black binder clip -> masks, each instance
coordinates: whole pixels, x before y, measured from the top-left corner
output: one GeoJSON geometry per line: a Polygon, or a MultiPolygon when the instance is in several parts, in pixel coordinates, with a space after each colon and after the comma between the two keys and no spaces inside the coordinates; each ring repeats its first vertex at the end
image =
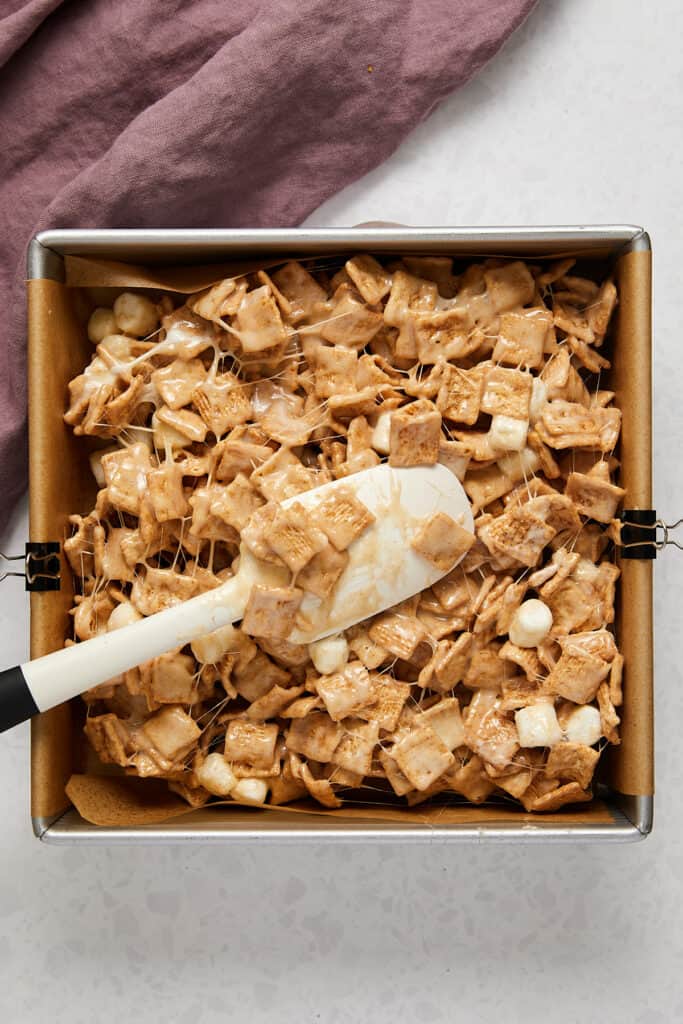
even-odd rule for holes
{"type": "Polygon", "coordinates": [[[683,545],[671,535],[683,522],[683,518],[671,524],[667,524],[657,517],[656,510],[626,509],[621,512],[621,538],[620,549],[622,558],[635,559],[655,559],[658,552],[668,546],[674,546],[683,551],[683,545]]]}
{"type": "Polygon", "coordinates": [[[60,546],[58,542],[28,542],[25,546],[25,551],[24,555],[7,556],[0,552],[0,583],[9,577],[25,578],[25,590],[32,592],[51,591],[60,590],[61,577],[60,546]],[[24,563],[21,570],[13,568],[13,563],[24,563]]]}

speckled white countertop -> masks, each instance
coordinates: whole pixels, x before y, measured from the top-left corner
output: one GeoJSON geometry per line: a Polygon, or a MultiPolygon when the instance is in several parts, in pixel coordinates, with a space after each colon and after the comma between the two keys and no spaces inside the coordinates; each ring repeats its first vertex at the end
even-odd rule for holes
{"type": "MultiPolygon", "coordinates": [[[[326,846],[147,848],[47,848],[33,838],[28,817],[28,729],[19,727],[0,741],[1,815],[4,828],[0,868],[0,1019],[19,1024],[32,1021],[201,1024],[229,1020],[259,1022],[443,1021],[566,1024],[586,1021],[670,1024],[683,1019],[681,907],[683,903],[683,685],[681,661],[683,555],[673,551],[657,565],[657,796],[655,833],[644,843],[622,847],[326,846]]],[[[683,133],[681,129],[683,7],[675,0],[646,5],[639,0],[547,0],[489,69],[442,107],[386,164],[321,208],[308,222],[322,227],[382,218],[414,224],[639,223],[651,231],[655,255],[656,505],[664,516],[683,515],[683,481],[677,463],[683,440],[681,320],[683,316],[683,133]]],[[[2,664],[27,657],[28,605],[18,585],[0,587],[2,664]]],[[[17,551],[27,534],[25,505],[0,547],[17,551]]]]}

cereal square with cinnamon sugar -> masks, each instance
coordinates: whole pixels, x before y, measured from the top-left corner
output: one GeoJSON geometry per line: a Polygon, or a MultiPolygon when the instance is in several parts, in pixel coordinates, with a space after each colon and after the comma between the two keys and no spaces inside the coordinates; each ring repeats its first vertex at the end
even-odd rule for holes
{"type": "Polygon", "coordinates": [[[314,556],[328,546],[327,536],[312,522],[307,510],[296,502],[287,508],[279,507],[268,530],[268,543],[277,556],[296,574],[308,564],[314,556]]]}
{"type": "Polygon", "coordinates": [[[417,790],[424,791],[454,764],[454,757],[446,744],[429,726],[419,726],[409,731],[392,749],[391,753],[401,771],[417,790]]]}
{"type": "Polygon", "coordinates": [[[317,505],[307,513],[309,517],[328,538],[337,551],[343,552],[375,521],[375,517],[355,495],[351,489],[338,487],[333,494],[317,505]]]}
{"type": "Polygon", "coordinates": [[[601,683],[610,673],[610,664],[591,654],[578,652],[569,653],[565,651],[545,680],[544,689],[546,693],[561,696],[577,704],[585,704],[594,699],[601,683]]]}
{"type": "Polygon", "coordinates": [[[320,711],[314,711],[302,718],[297,718],[292,721],[286,736],[286,741],[288,749],[319,762],[325,763],[330,761],[344,734],[344,730],[341,724],[333,722],[329,715],[320,711]]]}
{"type": "Polygon", "coordinates": [[[390,428],[390,445],[389,462],[391,466],[404,467],[423,465],[433,465],[438,461],[441,436],[441,415],[431,401],[425,399],[419,400],[394,412],[391,417],[390,428]]]}
{"type": "Polygon", "coordinates": [[[224,749],[224,757],[229,763],[236,762],[245,763],[255,768],[267,768],[272,765],[275,754],[275,747],[278,735],[278,727],[274,724],[265,724],[236,719],[229,723],[226,731],[224,749]]]}
{"type": "Polygon", "coordinates": [[[445,364],[441,376],[441,382],[436,401],[437,407],[444,418],[469,425],[473,425],[479,418],[483,380],[483,374],[476,368],[469,370],[450,364],[445,364]]]}
{"type": "Polygon", "coordinates": [[[285,638],[290,634],[294,626],[296,615],[304,593],[295,587],[271,587],[255,584],[251,590],[242,622],[242,628],[249,636],[285,638]]]}
{"type": "Polygon", "coordinates": [[[555,534],[555,530],[540,517],[524,506],[520,506],[500,515],[479,529],[479,536],[492,554],[508,554],[524,565],[531,567],[536,565],[543,550],[555,534]]]}
{"type": "Polygon", "coordinates": [[[500,319],[500,332],[493,353],[493,361],[515,367],[536,368],[542,364],[545,340],[553,321],[551,312],[544,309],[529,309],[527,310],[504,313],[500,319]]]}
{"type": "Polygon", "coordinates": [[[470,548],[474,542],[474,535],[465,529],[447,514],[440,511],[432,515],[416,532],[410,542],[411,548],[444,573],[452,569],[455,564],[470,548]]]}
{"type": "Polygon", "coordinates": [[[347,565],[349,561],[348,551],[338,551],[333,545],[328,543],[321,551],[314,555],[297,575],[297,585],[305,591],[324,599],[331,594],[347,565]]]}
{"type": "Polygon", "coordinates": [[[532,375],[515,369],[509,369],[499,366],[494,366],[486,373],[480,407],[482,411],[491,415],[505,415],[512,418],[528,421],[532,387],[532,375]]]}
{"type": "Polygon", "coordinates": [[[599,752],[593,748],[580,743],[562,742],[551,748],[547,761],[546,770],[549,777],[578,782],[582,789],[586,789],[589,785],[596,765],[599,758],[599,752]]]}
{"type": "Polygon", "coordinates": [[[322,700],[329,715],[333,721],[339,721],[355,713],[370,701],[372,688],[371,679],[368,671],[360,661],[347,663],[341,671],[334,674],[320,677],[317,682],[317,691],[322,700]]]}

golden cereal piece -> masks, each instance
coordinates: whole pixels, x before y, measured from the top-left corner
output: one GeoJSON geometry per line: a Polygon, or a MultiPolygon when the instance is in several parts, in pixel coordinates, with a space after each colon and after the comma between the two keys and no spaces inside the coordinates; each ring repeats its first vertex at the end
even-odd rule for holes
{"type": "Polygon", "coordinates": [[[371,305],[377,304],[387,295],[391,288],[392,278],[375,258],[367,254],[356,256],[346,262],[345,269],[364,300],[371,305]]]}
{"type": "Polygon", "coordinates": [[[242,622],[242,628],[247,635],[256,636],[287,638],[293,628],[296,615],[304,593],[295,587],[269,587],[256,584],[252,587],[242,622]]]}
{"type": "Polygon", "coordinates": [[[592,779],[594,770],[599,758],[599,752],[591,747],[579,743],[564,742],[554,745],[549,754],[546,769],[549,777],[573,781],[577,782],[584,791],[588,787],[592,779]]]}
{"type": "Polygon", "coordinates": [[[544,693],[561,696],[577,704],[586,704],[595,698],[601,682],[609,675],[610,665],[592,654],[584,653],[570,653],[564,652],[545,680],[544,693]]]}
{"type": "Polygon", "coordinates": [[[474,535],[465,529],[449,516],[441,511],[430,517],[417,531],[410,542],[411,548],[441,571],[446,572],[470,549],[474,542],[474,535]]]}
{"type": "Polygon", "coordinates": [[[484,270],[484,277],[489,298],[496,313],[501,313],[525,305],[532,300],[534,294],[535,286],[533,279],[526,265],[521,261],[514,261],[495,268],[484,270]]]}
{"type": "Polygon", "coordinates": [[[313,557],[328,546],[327,536],[312,521],[307,511],[296,503],[286,508],[278,508],[268,529],[267,539],[270,546],[275,553],[289,568],[295,574],[305,567],[313,557]]]}
{"type": "Polygon", "coordinates": [[[327,676],[323,675],[317,681],[317,691],[332,721],[339,721],[353,714],[370,702],[372,688],[371,679],[368,671],[360,661],[348,663],[340,672],[327,676]]]}
{"type": "Polygon", "coordinates": [[[441,415],[433,404],[424,398],[392,413],[390,429],[390,445],[389,464],[395,466],[433,465],[438,461],[441,436],[441,415]]]}
{"type": "Polygon", "coordinates": [[[417,790],[424,791],[454,764],[454,757],[448,747],[431,728],[423,725],[409,731],[400,741],[393,746],[391,753],[401,771],[417,790]]]}
{"type": "Polygon", "coordinates": [[[311,518],[326,535],[337,551],[345,551],[375,520],[374,516],[352,491],[340,487],[333,495],[317,505],[311,512],[311,518]]]}
{"type": "Polygon", "coordinates": [[[573,472],[569,476],[566,487],[566,495],[572,499],[580,513],[599,522],[608,524],[615,518],[618,505],[626,493],[624,489],[594,475],[573,472]]]}
{"type": "Polygon", "coordinates": [[[501,315],[499,336],[493,351],[492,358],[495,363],[501,363],[514,367],[537,368],[543,363],[544,345],[547,334],[553,323],[553,318],[549,311],[537,308],[516,312],[508,312],[501,315]]]}
{"type": "Polygon", "coordinates": [[[311,711],[306,717],[293,719],[286,736],[286,741],[288,749],[318,762],[325,763],[330,761],[342,738],[344,730],[341,724],[333,722],[329,715],[320,711],[311,711]]]}
{"type": "Polygon", "coordinates": [[[224,756],[227,763],[240,763],[255,768],[267,768],[272,765],[275,754],[275,747],[278,735],[278,726],[274,724],[267,724],[257,723],[240,719],[235,719],[228,723],[225,736],[224,756]]]}
{"type": "Polygon", "coordinates": [[[518,370],[495,366],[486,373],[481,400],[481,411],[492,415],[503,415],[522,420],[528,420],[532,386],[532,377],[530,373],[526,373],[518,370]]]}
{"type": "Polygon", "coordinates": [[[375,722],[358,721],[350,719],[344,723],[345,731],[344,735],[332,756],[332,762],[340,767],[361,777],[370,773],[372,765],[373,755],[379,739],[379,724],[375,722]]]}

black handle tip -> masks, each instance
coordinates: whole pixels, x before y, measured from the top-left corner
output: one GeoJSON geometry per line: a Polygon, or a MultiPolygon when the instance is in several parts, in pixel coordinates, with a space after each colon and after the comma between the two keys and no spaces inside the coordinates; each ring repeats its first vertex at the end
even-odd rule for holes
{"type": "Polygon", "coordinates": [[[20,666],[0,671],[0,731],[5,731],[37,714],[39,710],[20,666]]]}

